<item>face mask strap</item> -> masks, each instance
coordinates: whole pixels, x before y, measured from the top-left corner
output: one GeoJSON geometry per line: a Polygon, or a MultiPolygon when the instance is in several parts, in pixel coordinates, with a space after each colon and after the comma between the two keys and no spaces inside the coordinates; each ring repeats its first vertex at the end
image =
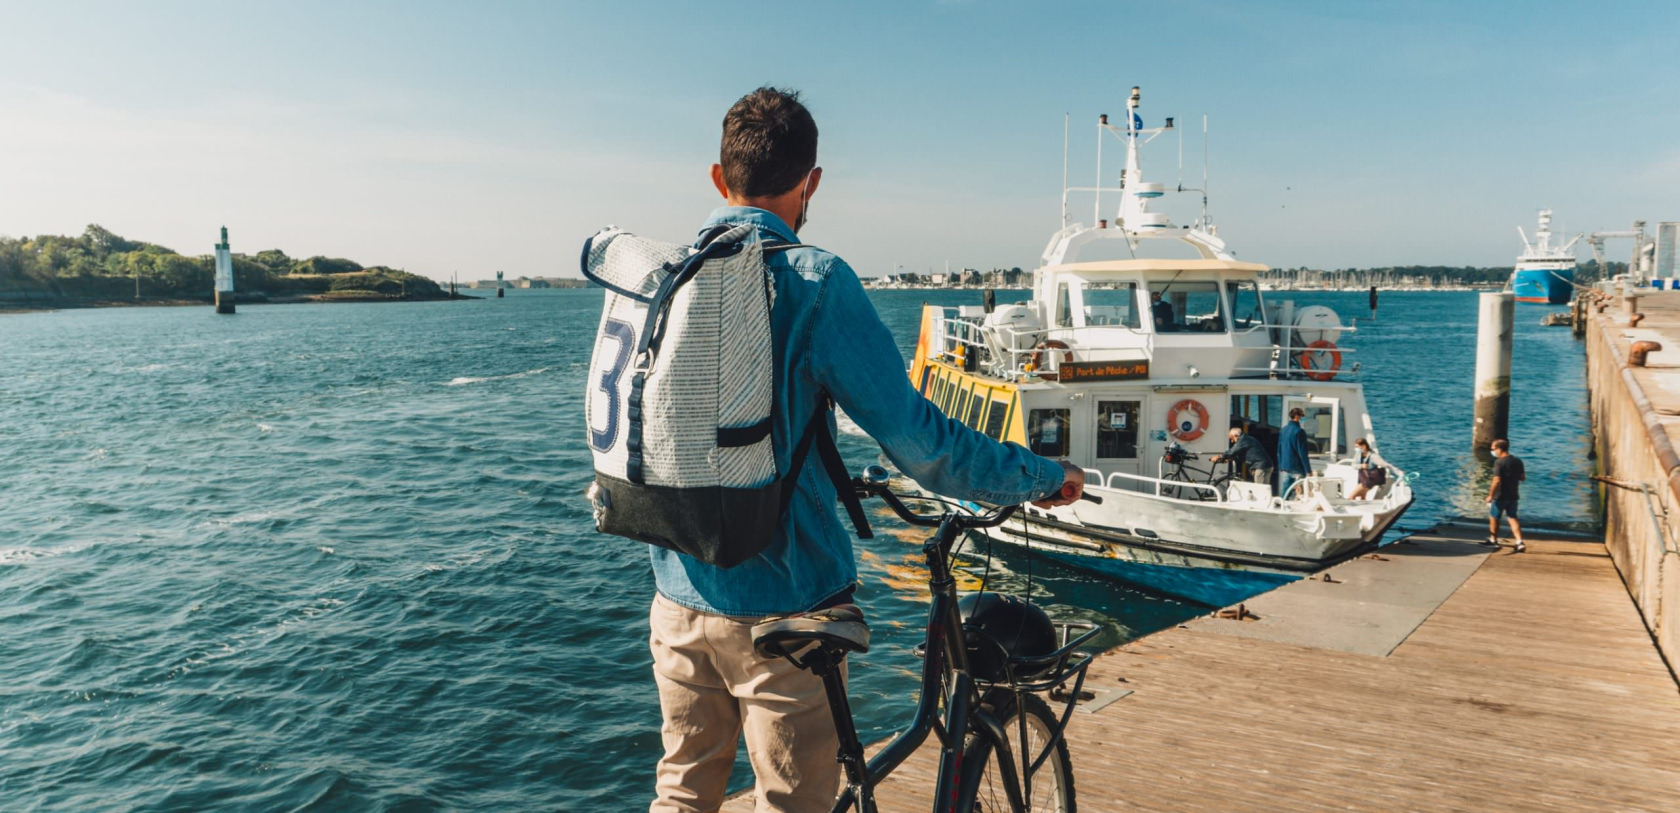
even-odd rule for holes
{"type": "Polygon", "coordinates": [[[801,210],[794,226],[795,233],[808,223],[808,197],[809,183],[812,175],[816,170],[815,166],[813,168],[807,175],[802,185],[801,196],[801,210]]]}

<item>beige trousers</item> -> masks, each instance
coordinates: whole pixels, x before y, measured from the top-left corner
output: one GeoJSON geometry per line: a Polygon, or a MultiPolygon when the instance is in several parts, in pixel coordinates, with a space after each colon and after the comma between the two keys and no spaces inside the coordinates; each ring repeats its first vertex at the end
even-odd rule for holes
{"type": "Polygon", "coordinates": [[[828,812],[840,791],[841,769],[837,761],[838,740],[820,679],[780,658],[762,659],[753,652],[750,631],[754,621],[694,611],[656,595],[650,614],[650,645],[663,716],[662,737],[665,752],[657,767],[656,798],[649,813],[709,813],[720,808],[742,734],[755,775],[756,811],[828,812]]]}

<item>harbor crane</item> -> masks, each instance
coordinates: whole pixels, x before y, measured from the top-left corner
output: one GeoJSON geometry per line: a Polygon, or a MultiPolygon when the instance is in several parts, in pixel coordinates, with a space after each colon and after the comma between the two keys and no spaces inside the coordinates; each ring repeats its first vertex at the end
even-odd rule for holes
{"type": "Polygon", "coordinates": [[[1628,272],[1631,278],[1640,281],[1649,280],[1655,243],[1645,235],[1645,221],[1637,220],[1632,223],[1632,229],[1628,230],[1592,232],[1587,239],[1599,268],[1599,272],[1602,277],[1607,267],[1604,252],[1604,243],[1606,239],[1616,239],[1629,238],[1633,240],[1633,247],[1628,268],[1628,272]]]}

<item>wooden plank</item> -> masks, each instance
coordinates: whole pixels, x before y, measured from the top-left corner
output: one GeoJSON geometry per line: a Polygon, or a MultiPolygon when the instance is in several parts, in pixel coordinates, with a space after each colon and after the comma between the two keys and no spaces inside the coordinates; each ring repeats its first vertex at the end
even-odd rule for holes
{"type": "MultiPolygon", "coordinates": [[[[1502,551],[1489,559],[1387,658],[1222,634],[1217,625],[1199,624],[1160,632],[1100,657],[1090,673],[1094,687],[1131,689],[1136,693],[1091,715],[1076,715],[1069,731],[1080,807],[1085,811],[1378,810],[1680,810],[1680,696],[1601,545],[1531,540],[1526,555],[1502,551]]],[[[884,811],[930,809],[934,756],[926,747],[880,789],[884,811]]],[[[750,798],[724,808],[750,811],[750,798]]]]}

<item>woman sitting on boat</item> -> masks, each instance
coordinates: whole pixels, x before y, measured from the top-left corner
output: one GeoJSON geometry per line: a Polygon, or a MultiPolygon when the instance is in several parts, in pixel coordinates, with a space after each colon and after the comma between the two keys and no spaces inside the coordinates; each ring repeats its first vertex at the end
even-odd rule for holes
{"type": "Polygon", "coordinates": [[[1372,449],[1368,440],[1362,437],[1355,440],[1357,452],[1356,465],[1358,484],[1348,497],[1355,500],[1373,497],[1375,489],[1386,484],[1391,467],[1381,456],[1372,449]]]}

